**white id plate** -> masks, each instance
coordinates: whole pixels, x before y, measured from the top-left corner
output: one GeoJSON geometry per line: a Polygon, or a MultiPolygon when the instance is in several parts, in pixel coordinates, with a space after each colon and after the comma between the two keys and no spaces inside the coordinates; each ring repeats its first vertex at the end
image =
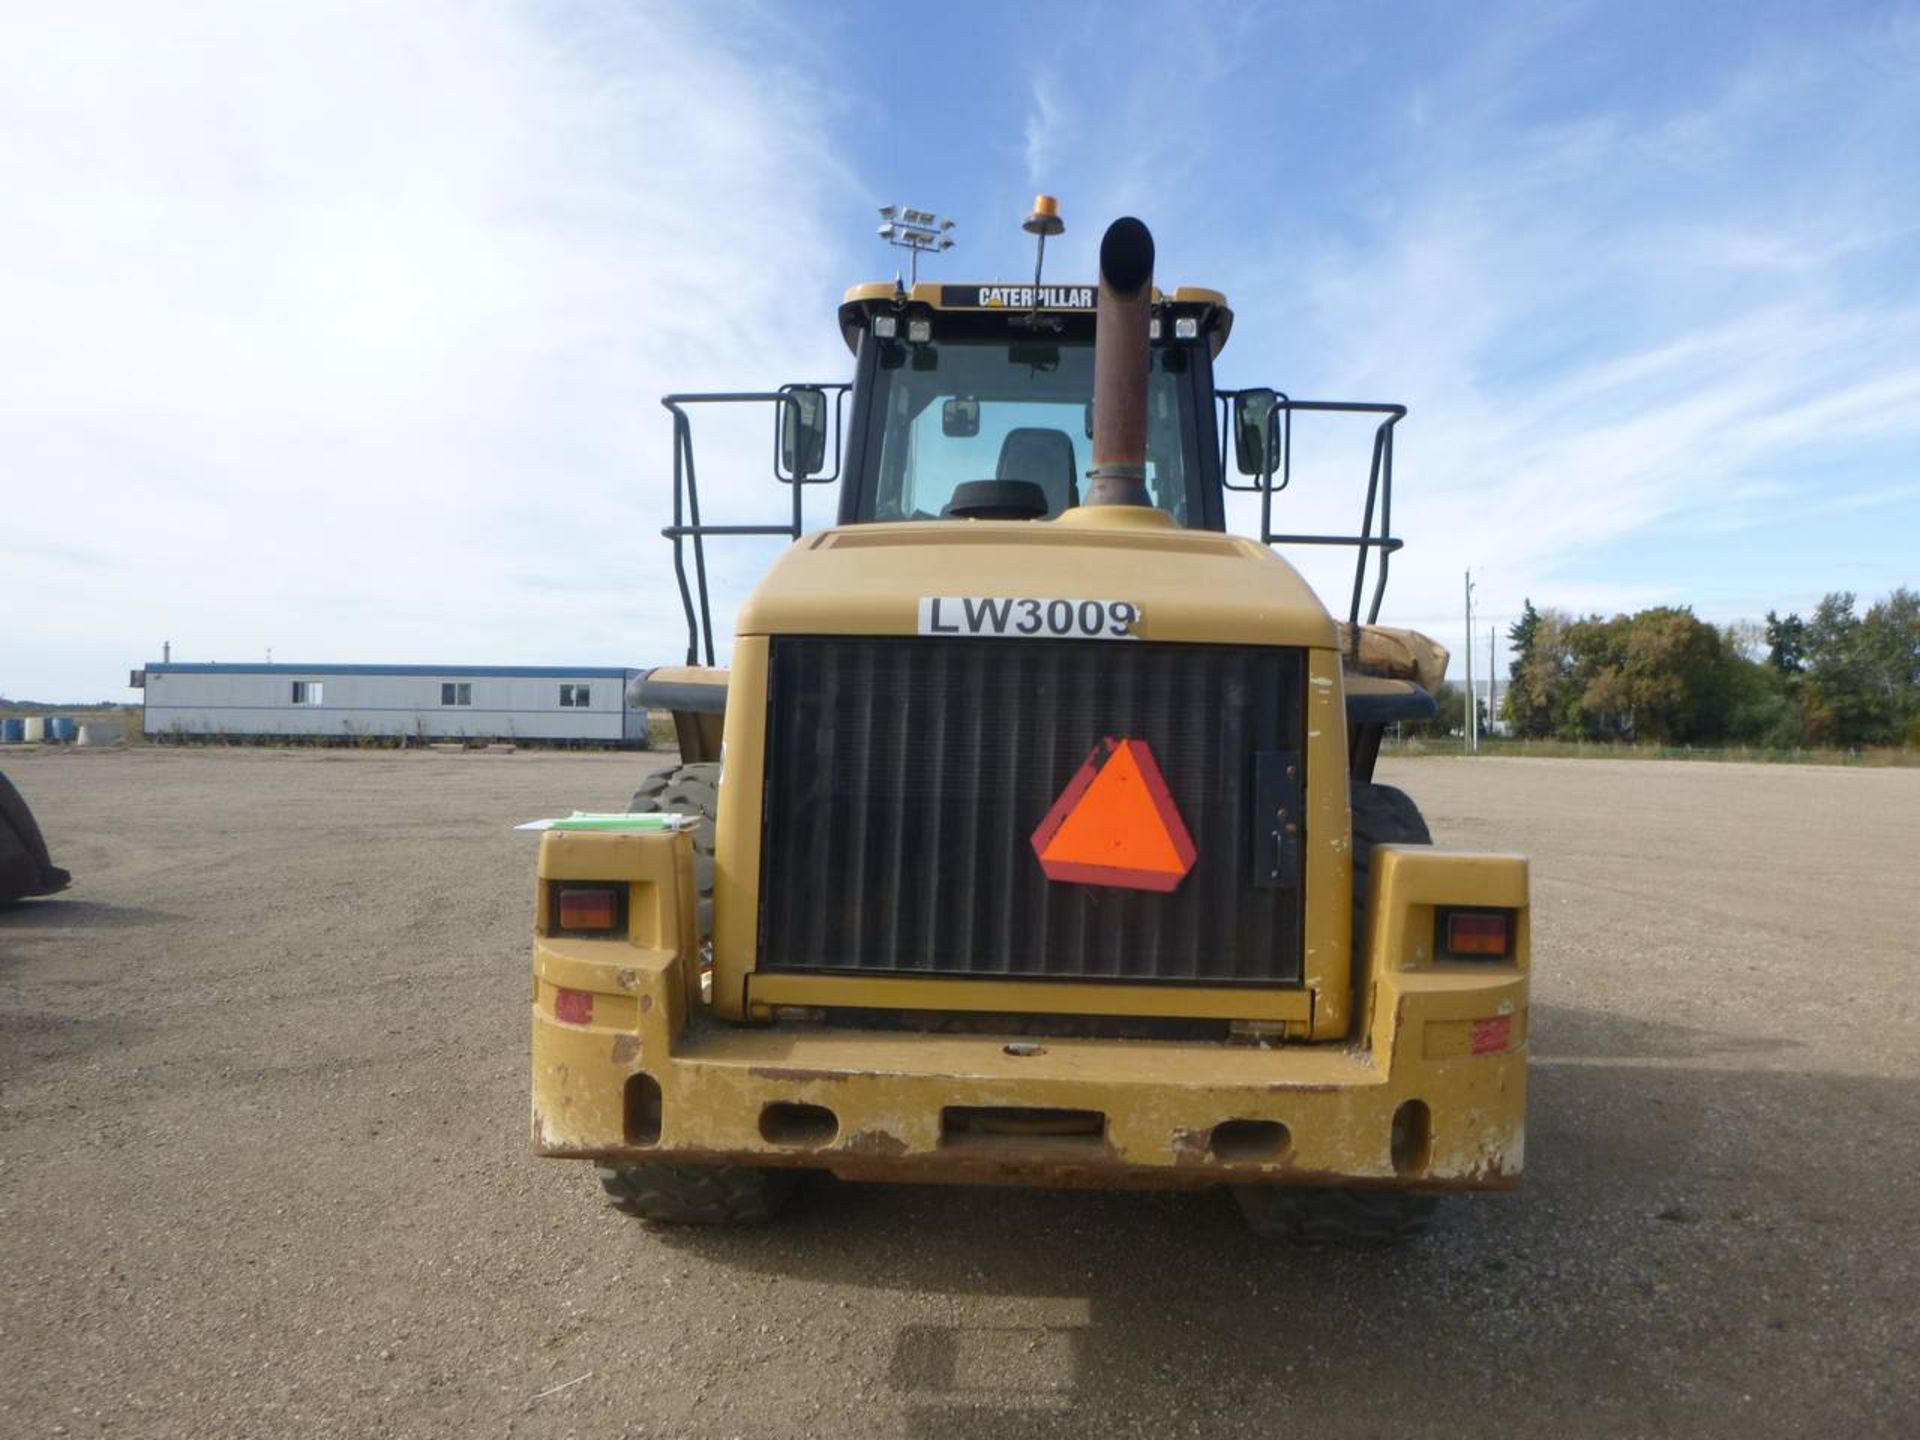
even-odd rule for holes
{"type": "Polygon", "coordinates": [[[1069,639],[1136,639],[1143,612],[1139,603],[1122,600],[973,596],[936,596],[919,598],[918,634],[928,636],[1069,639]]]}

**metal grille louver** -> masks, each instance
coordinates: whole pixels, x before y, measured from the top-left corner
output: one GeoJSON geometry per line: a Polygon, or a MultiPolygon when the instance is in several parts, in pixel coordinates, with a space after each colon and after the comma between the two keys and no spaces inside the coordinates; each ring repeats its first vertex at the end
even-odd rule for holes
{"type": "Polygon", "coordinates": [[[1300,983],[1300,884],[1266,888],[1253,884],[1255,754],[1301,751],[1303,654],[1294,650],[1120,642],[778,637],[772,642],[759,966],[770,971],[1224,985],[1300,983]],[[1049,882],[1028,843],[1033,830],[1102,736],[1148,741],[1199,851],[1195,866],[1173,894],[1049,882]]]}

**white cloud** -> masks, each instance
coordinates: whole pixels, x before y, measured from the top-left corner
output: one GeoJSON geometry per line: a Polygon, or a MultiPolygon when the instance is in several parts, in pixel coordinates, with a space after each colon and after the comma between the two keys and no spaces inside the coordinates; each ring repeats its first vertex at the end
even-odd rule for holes
{"type": "MultiPolygon", "coordinates": [[[[1920,212],[1913,189],[1888,186],[1885,162],[1920,109],[1899,87],[1844,89],[1854,36],[1823,55],[1756,64],[1683,115],[1634,120],[1603,113],[1549,126],[1520,124],[1483,96],[1431,151],[1415,148],[1405,190],[1378,214],[1370,240],[1324,251],[1299,285],[1244,292],[1231,373],[1283,373],[1280,347],[1313,363],[1313,391],[1406,399],[1414,412],[1400,434],[1395,526],[1410,546],[1395,562],[1386,615],[1459,639],[1461,571],[1475,567],[1483,610],[1504,620],[1524,599],[1578,609],[1695,602],[1710,619],[1729,619],[1800,600],[1739,559],[1740,534],[1846,504],[1863,511],[1913,500],[1904,476],[1870,473],[1868,447],[1920,441],[1920,307],[1890,298],[1873,276],[1910,251],[1920,212]],[[1700,542],[1698,568],[1672,568],[1663,584],[1596,574],[1586,559],[1602,546],[1636,537],[1700,542]],[[1774,143],[1823,109],[1853,144],[1793,154],[1774,143]],[[1799,492],[1813,475],[1836,477],[1847,498],[1799,492]]],[[[1344,472],[1312,476],[1289,501],[1290,529],[1352,526],[1367,452],[1355,444],[1344,472]]],[[[1308,555],[1303,565],[1329,598],[1346,596],[1345,574],[1333,557],[1308,555]]]]}
{"type": "Polygon", "coordinates": [[[1025,162],[1029,183],[1042,187],[1055,182],[1066,148],[1072,138],[1072,127],[1057,77],[1051,71],[1041,70],[1034,75],[1030,89],[1030,104],[1023,130],[1025,162]]]}
{"type": "MultiPolygon", "coordinates": [[[[662,524],[669,490],[665,390],[762,387],[846,364],[827,315],[844,271],[820,217],[849,209],[850,181],[829,161],[821,99],[754,49],[747,18],[725,28],[741,50],[650,10],[575,11],[567,29],[543,28],[518,6],[153,6],[17,9],[0,53],[0,175],[11,209],[0,234],[0,587],[0,692],[77,699],[117,694],[125,672],[173,640],[176,658],[358,660],[651,662],[674,658],[682,639],[662,524]]],[[[708,516],[781,509],[785,496],[766,474],[767,438],[759,420],[705,449],[708,516]]]]}

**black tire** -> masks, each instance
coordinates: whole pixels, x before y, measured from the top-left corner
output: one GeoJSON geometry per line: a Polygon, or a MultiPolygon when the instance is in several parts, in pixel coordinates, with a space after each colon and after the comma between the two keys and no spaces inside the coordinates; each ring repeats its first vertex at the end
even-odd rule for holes
{"type": "MultiPolygon", "coordinates": [[[[1355,1190],[1263,1187],[1237,1187],[1235,1194],[1251,1229],[1260,1236],[1313,1244],[1373,1245],[1399,1243],[1427,1230],[1439,1202],[1435,1196],[1402,1190],[1355,1190]]],[[[1353,935],[1356,947],[1364,937],[1373,848],[1381,844],[1432,844],[1430,831],[1415,802],[1399,788],[1357,781],[1351,786],[1353,935]]],[[[1361,955],[1356,954],[1353,967],[1356,983],[1366,973],[1361,955]]]]}
{"type": "Polygon", "coordinates": [[[601,1184],[615,1209],[655,1224],[741,1225],[766,1223],[777,1215],[797,1186],[797,1171],[741,1167],[645,1164],[597,1167],[601,1184]]]}
{"type": "MultiPolygon", "coordinates": [[[[1365,910],[1370,884],[1372,851],[1377,844],[1432,844],[1431,833],[1415,802],[1404,792],[1393,786],[1356,781],[1351,787],[1352,831],[1352,883],[1353,933],[1356,945],[1364,934],[1365,910]]],[[[1363,972],[1357,962],[1353,968],[1356,979],[1363,972]]]]}
{"type": "Polygon", "coordinates": [[[719,765],[713,761],[683,765],[648,776],[634,793],[627,813],[680,813],[700,816],[700,823],[694,834],[694,844],[700,932],[704,938],[712,935],[715,837],[718,802],[719,765]]]}
{"type": "Polygon", "coordinates": [[[70,873],[52,863],[46,843],[35,819],[25,800],[4,774],[0,774],[0,904],[26,897],[53,894],[68,887],[71,881],[70,873]]]}
{"type": "Polygon", "coordinates": [[[1237,1186],[1235,1196],[1251,1230],[1264,1238],[1283,1239],[1298,1243],[1358,1246],[1391,1245],[1416,1237],[1428,1228],[1439,1203],[1436,1196],[1403,1190],[1329,1189],[1237,1186]]]}

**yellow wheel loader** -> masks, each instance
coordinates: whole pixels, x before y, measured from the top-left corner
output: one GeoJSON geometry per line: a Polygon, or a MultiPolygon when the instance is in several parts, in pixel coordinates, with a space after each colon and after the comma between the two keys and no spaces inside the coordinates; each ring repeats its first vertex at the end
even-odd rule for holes
{"type": "Polygon", "coordinates": [[[1393,433],[1403,408],[1217,388],[1213,372],[1233,319],[1220,293],[1153,286],[1153,242],[1144,224],[1123,218],[1104,234],[1098,284],[869,284],[850,290],[838,318],[854,362],[851,382],[665,399],[674,420],[673,556],[690,631],[686,665],[650,672],[636,698],[673,712],[683,763],[643,784],[632,807],[686,818],[635,833],[549,831],[539,851],[532,1021],[533,1144],[538,1155],[593,1160],[615,1205],[653,1222],[749,1222],[771,1217],[807,1170],[863,1181],[1227,1189],[1258,1231],[1304,1239],[1395,1240],[1423,1229],[1440,1193],[1516,1186],[1523,1164],[1528,1015],[1528,874],[1522,857],[1437,850],[1413,801],[1371,778],[1384,728],[1430,715],[1446,652],[1377,621],[1390,554],[1393,433]],[[767,406],[791,513],[766,526],[702,523],[691,416],[713,404],[767,406]],[[1373,425],[1362,527],[1345,536],[1275,530],[1292,478],[1293,425],[1333,413],[1373,425]],[[739,613],[727,670],[716,669],[705,546],[738,533],[792,538],[739,613]],[[1356,572],[1341,623],[1274,547],[1352,545],[1356,572]],[[803,534],[802,489],[838,485],[838,524],[803,534]],[[1258,503],[1258,537],[1226,532],[1229,492],[1258,503]]]}

